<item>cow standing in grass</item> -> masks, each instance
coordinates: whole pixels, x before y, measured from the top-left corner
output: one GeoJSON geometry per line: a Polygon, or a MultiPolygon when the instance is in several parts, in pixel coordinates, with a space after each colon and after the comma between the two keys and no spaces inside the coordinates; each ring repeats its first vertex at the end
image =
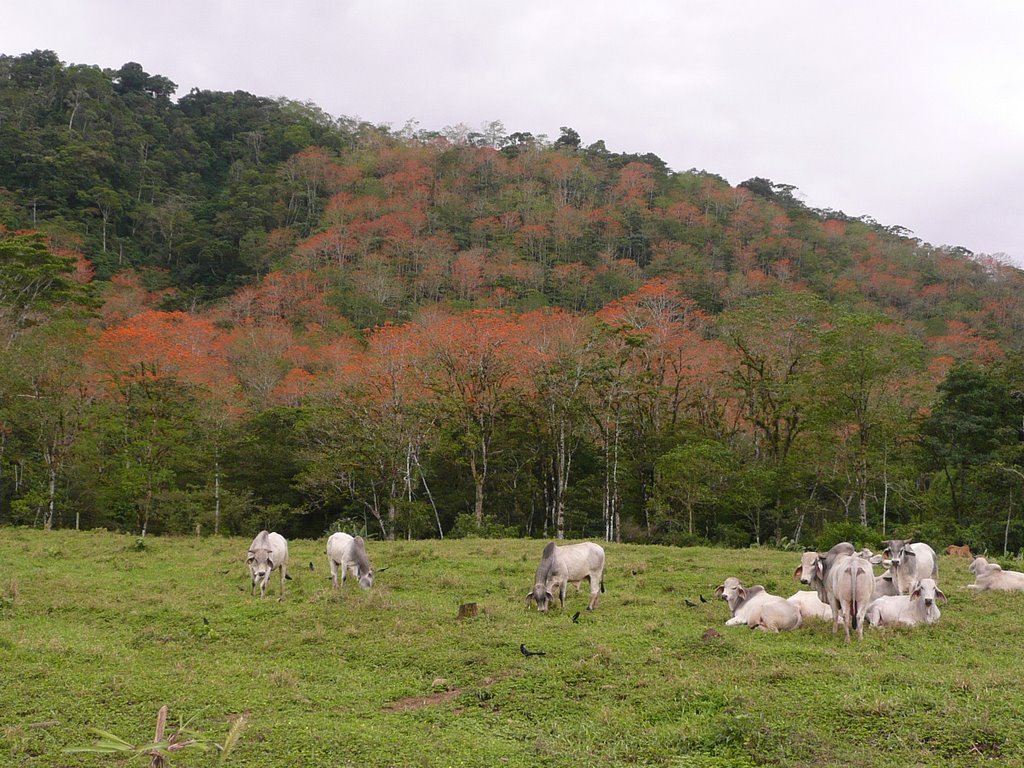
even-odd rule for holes
{"type": "Polygon", "coordinates": [[[914,542],[910,539],[904,540],[896,539],[883,542],[884,547],[883,554],[890,559],[886,561],[876,556],[872,561],[880,561],[887,565],[892,573],[897,595],[908,595],[914,585],[923,579],[937,580],[937,559],[934,551],[928,544],[921,542],[914,542]]]}
{"type": "Polygon", "coordinates": [[[808,552],[803,554],[800,566],[794,571],[794,577],[811,586],[818,594],[821,600],[829,605],[833,614],[833,633],[837,632],[840,622],[844,623],[845,639],[849,642],[851,626],[857,633],[859,638],[863,638],[864,617],[875,586],[871,563],[855,551],[851,543],[841,541],[826,553],[808,552]]]}
{"type": "Polygon", "coordinates": [[[343,586],[346,573],[351,573],[363,589],[371,589],[374,579],[374,572],[366,551],[364,538],[358,536],[354,537],[344,532],[336,532],[329,537],[326,549],[333,587],[338,588],[338,572],[341,571],[341,582],[343,586]]]}
{"type": "Polygon", "coordinates": [[[532,601],[536,603],[538,611],[546,612],[556,593],[563,607],[568,582],[580,582],[586,577],[590,583],[590,599],[586,610],[591,611],[596,608],[600,594],[604,591],[603,574],[605,563],[605,552],[601,546],[591,542],[559,546],[551,542],[543,550],[541,561],[536,571],[534,588],[526,596],[527,606],[532,601]]]}
{"type": "Polygon", "coordinates": [[[285,581],[287,577],[288,548],[286,540],[280,534],[263,530],[254,539],[247,554],[246,562],[250,571],[252,582],[251,594],[255,594],[256,585],[259,584],[261,598],[265,597],[267,585],[271,574],[275,569],[280,569],[280,589],[279,600],[284,600],[285,581]]]}

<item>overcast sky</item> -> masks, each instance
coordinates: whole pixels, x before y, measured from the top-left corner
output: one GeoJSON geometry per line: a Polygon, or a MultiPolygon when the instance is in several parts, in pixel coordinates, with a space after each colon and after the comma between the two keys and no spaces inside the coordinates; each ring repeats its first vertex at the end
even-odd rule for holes
{"type": "Polygon", "coordinates": [[[0,52],[11,55],[52,48],[64,62],[116,68],[130,60],[179,84],[178,97],[197,87],[313,101],[327,112],[400,127],[414,119],[423,130],[500,120],[508,130],[558,137],[560,125],[575,128],[585,145],[603,139],[612,152],[655,152],[674,170],[706,169],[736,184],[756,175],[798,187],[806,203],[905,227],[926,243],[964,246],[977,253],[1004,254],[1024,266],[1024,2],[983,0],[799,0],[629,0],[200,0],[36,0],[6,4],[0,26],[0,52]]]}

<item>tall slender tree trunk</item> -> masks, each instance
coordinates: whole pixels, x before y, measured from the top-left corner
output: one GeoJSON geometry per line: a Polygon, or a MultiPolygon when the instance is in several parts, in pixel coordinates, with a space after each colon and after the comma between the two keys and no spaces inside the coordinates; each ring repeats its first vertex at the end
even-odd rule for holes
{"type": "Polygon", "coordinates": [[[220,478],[219,461],[215,461],[215,489],[214,532],[216,536],[219,532],[219,527],[221,508],[220,485],[220,478]]]}
{"type": "Polygon", "coordinates": [[[52,530],[55,513],[56,479],[56,469],[51,465],[48,470],[48,499],[47,512],[44,519],[44,529],[48,531],[52,530]]]}

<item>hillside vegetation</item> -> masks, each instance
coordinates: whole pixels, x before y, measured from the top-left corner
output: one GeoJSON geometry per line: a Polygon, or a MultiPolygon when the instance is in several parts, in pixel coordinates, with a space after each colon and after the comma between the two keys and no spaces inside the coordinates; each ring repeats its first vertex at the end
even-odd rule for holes
{"type": "Polygon", "coordinates": [[[176,85],[132,62],[115,71],[62,63],[53,51],[0,58],[0,522],[147,532],[254,532],[263,526],[312,537],[336,526],[383,538],[473,534],[584,535],[620,540],[739,545],[916,533],[934,541],[1016,552],[1024,543],[1024,362],[1024,275],[994,257],[922,242],[900,227],[804,206],[795,187],[756,177],[734,186],[708,170],[671,170],[653,153],[617,153],[565,126],[555,140],[491,123],[436,132],[372,125],[284,99],[196,90],[173,101],[176,85]]]}
{"type": "MultiPolygon", "coordinates": [[[[380,573],[368,593],[351,583],[332,593],[321,540],[292,540],[286,600],[276,602],[276,577],[267,600],[251,597],[243,559],[249,538],[147,538],[144,544],[124,534],[4,529],[5,565],[0,594],[0,643],[4,656],[0,750],[4,763],[59,767],[142,764],[61,751],[95,741],[87,727],[99,727],[135,744],[152,739],[156,711],[167,703],[172,726],[183,720],[204,737],[220,742],[235,719],[245,714],[248,722],[226,765],[616,766],[976,765],[980,759],[1011,765],[1024,761],[1019,715],[1024,697],[1012,674],[1019,648],[1014,595],[968,592],[966,561],[940,558],[940,582],[949,598],[936,625],[909,630],[869,630],[863,641],[846,644],[821,622],[780,636],[722,626],[729,613],[723,601],[699,602],[729,575],[791,595],[798,553],[609,544],[605,592],[596,611],[571,618],[587,601],[570,590],[565,609],[540,614],[523,606],[542,544],[521,539],[370,543],[369,553],[380,573]],[[457,620],[458,605],[472,601],[480,608],[477,617],[457,620]],[[524,658],[519,644],[547,655],[524,658]],[[708,627],[721,633],[703,640],[708,627]]],[[[185,749],[171,760],[174,766],[213,765],[216,755],[185,749]]]]}

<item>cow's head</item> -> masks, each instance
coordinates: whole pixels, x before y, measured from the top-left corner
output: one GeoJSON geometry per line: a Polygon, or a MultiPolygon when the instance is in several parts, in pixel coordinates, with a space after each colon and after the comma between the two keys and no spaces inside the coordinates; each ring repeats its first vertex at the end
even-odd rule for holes
{"type": "Polygon", "coordinates": [[[737,606],[745,600],[747,596],[747,591],[736,577],[729,577],[724,582],[715,589],[715,596],[726,601],[730,608],[730,610],[734,612],[737,606]]]}
{"type": "Polygon", "coordinates": [[[258,550],[249,552],[246,561],[251,573],[252,577],[254,583],[260,581],[269,576],[275,567],[270,554],[269,550],[258,550]]]}
{"type": "Polygon", "coordinates": [[[822,581],[824,576],[824,565],[823,561],[824,555],[814,551],[803,552],[801,559],[801,564],[795,570],[793,576],[802,583],[809,585],[815,580],[822,581]]]}
{"type": "Polygon", "coordinates": [[[528,608],[531,602],[535,603],[539,612],[546,612],[553,599],[553,594],[542,584],[536,584],[533,590],[528,592],[526,598],[526,604],[528,608]]]}
{"type": "Polygon", "coordinates": [[[945,601],[946,597],[938,587],[934,579],[926,578],[915,582],[911,590],[910,595],[911,600],[920,599],[924,601],[925,606],[930,607],[935,603],[936,599],[941,599],[945,601]]]}
{"type": "Polygon", "coordinates": [[[906,557],[917,557],[914,551],[909,545],[913,542],[913,538],[905,540],[888,540],[883,543],[885,548],[883,552],[892,562],[892,566],[898,568],[906,557]]]}
{"type": "Polygon", "coordinates": [[[374,572],[372,568],[358,576],[358,584],[364,589],[369,589],[372,587],[374,579],[374,572]]]}

